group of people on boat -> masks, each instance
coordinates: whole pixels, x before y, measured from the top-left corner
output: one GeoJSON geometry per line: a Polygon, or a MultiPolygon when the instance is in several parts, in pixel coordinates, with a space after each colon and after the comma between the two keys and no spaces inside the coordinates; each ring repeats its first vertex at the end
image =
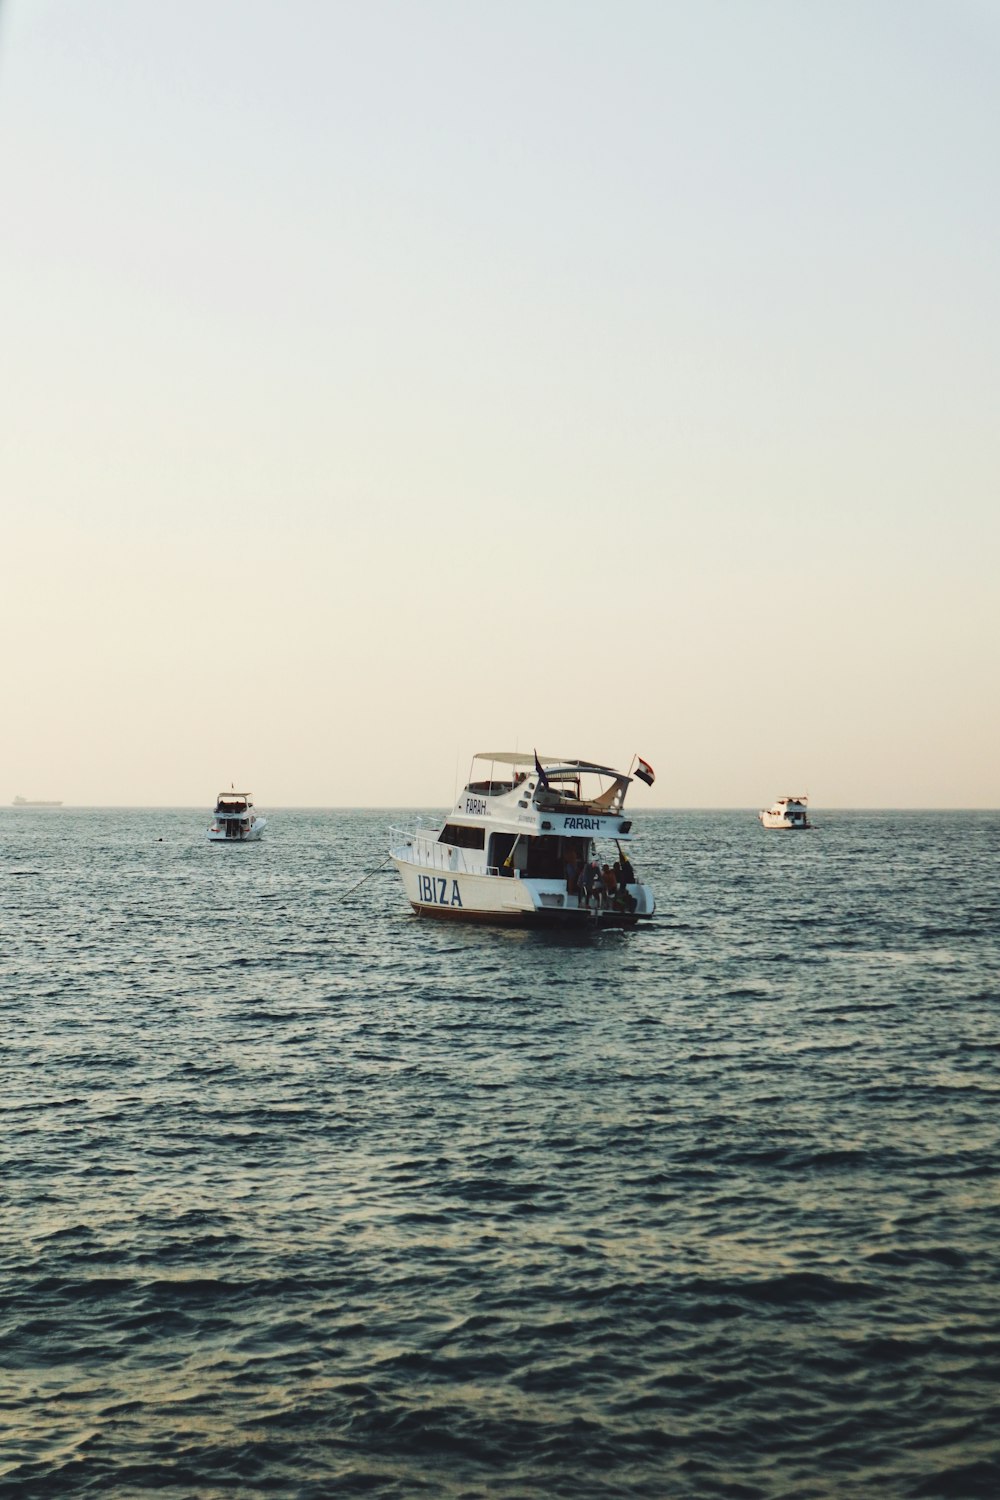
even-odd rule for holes
{"type": "Polygon", "coordinates": [[[601,864],[595,859],[587,859],[580,865],[575,851],[572,847],[567,850],[565,870],[567,894],[577,894],[579,906],[587,908],[633,911],[637,902],[627,888],[637,881],[634,870],[628,856],[624,854],[612,866],[607,863],[601,864]]]}

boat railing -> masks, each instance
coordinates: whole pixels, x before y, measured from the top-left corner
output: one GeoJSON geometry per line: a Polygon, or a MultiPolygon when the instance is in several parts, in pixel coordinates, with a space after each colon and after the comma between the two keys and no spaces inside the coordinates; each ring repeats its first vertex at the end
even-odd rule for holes
{"type": "Polygon", "coordinates": [[[503,873],[498,867],[485,865],[482,861],[482,851],[466,850],[462,847],[440,843],[431,830],[408,830],[397,827],[389,827],[389,846],[392,853],[402,857],[408,855],[422,867],[439,870],[443,873],[483,874],[496,876],[503,873]]]}
{"type": "MultiPolygon", "coordinates": [[[[390,847],[393,851],[406,850],[413,852],[419,847],[418,861],[421,865],[445,871],[454,868],[451,861],[452,846],[441,844],[431,831],[390,828],[390,847]]],[[[455,850],[460,855],[462,850],[455,850]]]]}

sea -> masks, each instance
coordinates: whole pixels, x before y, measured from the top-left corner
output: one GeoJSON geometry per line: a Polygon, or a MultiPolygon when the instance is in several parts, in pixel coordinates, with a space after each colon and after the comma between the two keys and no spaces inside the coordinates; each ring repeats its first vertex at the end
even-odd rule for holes
{"type": "Polygon", "coordinates": [[[764,832],[753,810],[637,813],[637,873],[656,890],[656,918],[636,930],[572,935],[417,919],[386,856],[389,824],[415,823],[418,812],[273,810],[260,845],[210,846],[205,810],[4,809],[0,815],[0,1497],[215,1500],[219,1497],[439,1497],[443,1500],[610,1497],[752,1500],[1000,1496],[1000,813],[817,811],[809,833],[764,832]]]}

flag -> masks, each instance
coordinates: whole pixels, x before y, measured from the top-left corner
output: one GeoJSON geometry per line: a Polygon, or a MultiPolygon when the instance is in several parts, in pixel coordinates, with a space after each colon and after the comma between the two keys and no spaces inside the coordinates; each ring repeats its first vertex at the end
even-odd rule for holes
{"type": "Polygon", "coordinates": [[[547,790],[549,786],[548,779],[539,761],[536,749],[534,752],[535,772],[538,779],[539,787],[547,790]]]}
{"type": "Polygon", "coordinates": [[[635,776],[645,782],[647,785],[652,786],[655,780],[655,774],[650,764],[636,756],[637,762],[635,776]]]}

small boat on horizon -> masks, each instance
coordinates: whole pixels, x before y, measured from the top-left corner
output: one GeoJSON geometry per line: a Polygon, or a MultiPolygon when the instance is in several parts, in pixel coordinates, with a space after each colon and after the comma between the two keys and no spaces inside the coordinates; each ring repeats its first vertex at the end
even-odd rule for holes
{"type": "Polygon", "coordinates": [[[266,818],[258,816],[253,810],[253,801],[250,793],[232,791],[218,793],[212,824],[208,830],[207,836],[210,841],[231,844],[259,840],[266,825],[266,818]]]}
{"type": "Polygon", "coordinates": [[[761,809],[758,816],[763,827],[769,829],[805,829],[813,827],[808,818],[808,800],[807,796],[793,797],[786,796],[776,800],[769,809],[761,809]]]}
{"type": "Polygon", "coordinates": [[[16,795],[13,800],[12,805],[16,807],[35,808],[46,808],[63,807],[62,800],[41,800],[27,799],[20,795],[16,795]]]}
{"type": "MultiPolygon", "coordinates": [[[[589,761],[505,751],[476,754],[469,780],[440,831],[390,829],[390,855],[402,879],[407,898],[418,915],[504,923],[626,927],[653,916],[655,901],[650,887],[637,881],[627,850],[634,838],[631,821],[623,816],[623,801],[632,776],[589,761]],[[598,844],[605,844],[603,864],[598,858],[598,844]]],[[[651,785],[654,772],[641,760],[635,774],[651,785]]]]}

